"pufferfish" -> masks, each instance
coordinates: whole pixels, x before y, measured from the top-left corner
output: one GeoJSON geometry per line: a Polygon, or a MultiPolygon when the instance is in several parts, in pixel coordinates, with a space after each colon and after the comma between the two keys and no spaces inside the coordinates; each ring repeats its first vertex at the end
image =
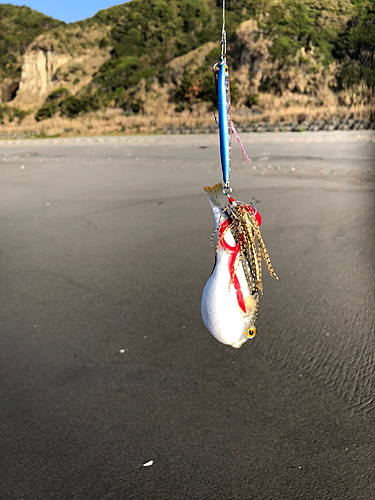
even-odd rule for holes
{"type": "Polygon", "coordinates": [[[213,271],[206,284],[202,295],[201,308],[202,318],[205,326],[212,336],[222,343],[239,349],[249,338],[253,338],[256,333],[256,324],[259,306],[259,295],[262,291],[261,272],[261,255],[263,255],[270,274],[277,277],[272,267],[268,254],[261,237],[259,227],[261,223],[260,215],[253,206],[247,205],[227,198],[223,191],[223,186],[219,183],[212,187],[204,187],[213,212],[215,224],[215,231],[212,238],[215,251],[215,262],[213,271]],[[257,248],[255,244],[255,237],[259,243],[257,248]]]}

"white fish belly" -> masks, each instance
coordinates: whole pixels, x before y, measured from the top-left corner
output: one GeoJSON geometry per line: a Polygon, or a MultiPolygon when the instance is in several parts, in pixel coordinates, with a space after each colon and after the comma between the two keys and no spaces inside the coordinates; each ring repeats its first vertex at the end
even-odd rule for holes
{"type": "MultiPolygon", "coordinates": [[[[235,347],[240,347],[248,338],[246,334],[252,318],[252,314],[246,314],[240,309],[234,284],[230,284],[229,256],[224,250],[220,249],[217,253],[217,258],[215,268],[207,282],[203,292],[201,307],[202,317],[204,323],[208,331],[220,342],[235,347]]],[[[236,273],[244,299],[250,295],[250,291],[241,264],[237,260],[235,264],[236,273]]]]}

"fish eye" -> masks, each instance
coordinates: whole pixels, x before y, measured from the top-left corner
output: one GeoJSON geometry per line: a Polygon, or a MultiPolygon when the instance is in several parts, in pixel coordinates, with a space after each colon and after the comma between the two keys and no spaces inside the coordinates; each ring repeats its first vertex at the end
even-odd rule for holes
{"type": "Polygon", "coordinates": [[[253,338],[256,334],[256,329],[255,327],[251,327],[246,333],[246,336],[249,338],[253,338]]]}
{"type": "Polygon", "coordinates": [[[226,73],[228,73],[228,68],[229,67],[225,66],[224,71],[226,73]]]}

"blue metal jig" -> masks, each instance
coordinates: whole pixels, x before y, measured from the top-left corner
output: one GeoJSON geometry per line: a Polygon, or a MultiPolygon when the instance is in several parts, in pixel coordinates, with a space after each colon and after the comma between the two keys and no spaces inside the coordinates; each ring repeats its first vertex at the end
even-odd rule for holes
{"type": "Polygon", "coordinates": [[[223,20],[221,46],[221,56],[220,61],[213,66],[213,70],[215,77],[216,92],[218,99],[218,120],[215,114],[215,119],[219,127],[220,150],[224,188],[224,192],[228,197],[232,191],[230,185],[230,180],[232,153],[232,130],[242,150],[243,159],[250,163],[248,156],[244,147],[232,122],[231,117],[230,85],[229,80],[229,73],[228,66],[226,62],[226,58],[227,40],[225,28],[225,0],[223,0],[223,20]]]}
{"type": "Polygon", "coordinates": [[[232,142],[231,117],[230,90],[229,81],[229,73],[226,61],[225,56],[222,56],[220,62],[216,64],[213,69],[214,70],[216,85],[218,100],[218,122],[219,126],[220,148],[222,171],[224,186],[224,190],[227,194],[231,194],[230,181],[231,164],[232,142]]]}

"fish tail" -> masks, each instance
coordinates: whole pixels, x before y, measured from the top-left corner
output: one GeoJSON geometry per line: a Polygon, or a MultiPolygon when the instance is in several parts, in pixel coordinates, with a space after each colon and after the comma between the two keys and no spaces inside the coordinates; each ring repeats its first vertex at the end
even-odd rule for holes
{"type": "Polygon", "coordinates": [[[211,187],[206,186],[204,189],[208,197],[210,202],[215,206],[222,207],[226,207],[228,203],[227,197],[224,195],[223,191],[223,187],[221,183],[219,183],[211,187]]]}

